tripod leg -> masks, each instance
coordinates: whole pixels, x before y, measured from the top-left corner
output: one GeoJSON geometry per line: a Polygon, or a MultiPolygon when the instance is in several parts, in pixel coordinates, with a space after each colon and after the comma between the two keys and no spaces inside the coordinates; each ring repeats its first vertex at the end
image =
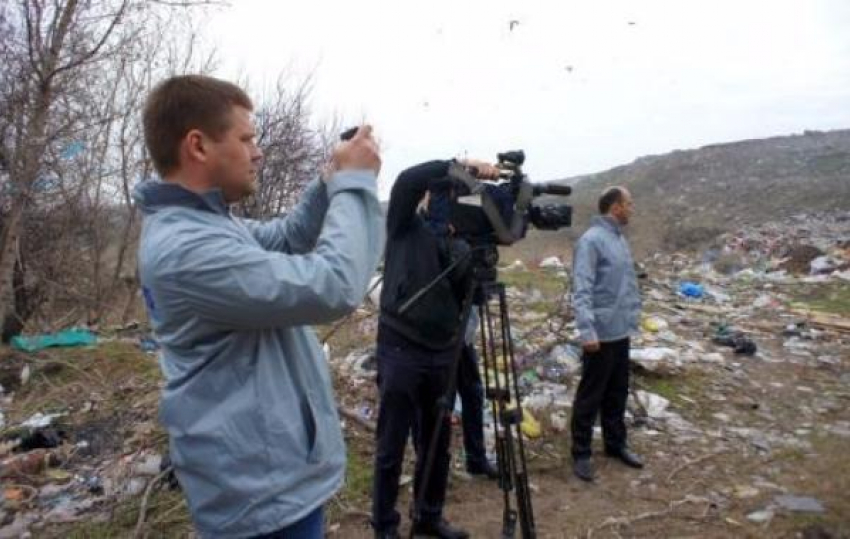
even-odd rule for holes
{"type": "Polygon", "coordinates": [[[502,535],[503,539],[514,538],[518,512],[512,508],[510,493],[513,489],[513,467],[510,456],[510,445],[506,437],[506,431],[500,420],[506,405],[509,395],[507,388],[503,388],[499,375],[497,360],[495,335],[489,302],[491,295],[489,287],[483,287],[482,293],[483,299],[480,309],[482,355],[484,362],[486,395],[491,404],[494,434],[499,474],[499,486],[503,493],[503,524],[502,535]]]}
{"type": "MultiPolygon", "coordinates": [[[[527,462],[525,452],[523,435],[521,430],[522,412],[512,337],[510,329],[510,322],[504,285],[500,282],[497,286],[498,290],[500,315],[502,333],[503,355],[508,368],[510,369],[513,394],[516,405],[516,421],[512,426],[516,433],[516,445],[519,453],[511,455],[514,467],[514,480],[516,489],[520,523],[523,539],[531,539],[536,537],[536,533],[530,489],[528,485],[527,462]]],[[[511,449],[513,449],[513,440],[511,440],[511,449]]]]}

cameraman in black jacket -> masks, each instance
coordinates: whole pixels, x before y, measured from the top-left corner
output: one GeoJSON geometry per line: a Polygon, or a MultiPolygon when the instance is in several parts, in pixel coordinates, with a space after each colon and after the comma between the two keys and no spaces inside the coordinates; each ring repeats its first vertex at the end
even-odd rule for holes
{"type": "MultiPolygon", "coordinates": [[[[460,266],[401,314],[400,307],[448,267],[464,243],[453,238],[448,218],[448,200],[452,197],[455,181],[448,174],[453,161],[430,161],[407,169],[399,175],[391,191],[387,219],[387,236],[377,344],[378,378],[380,397],[376,442],[372,521],[376,537],[387,538],[398,537],[399,514],[395,509],[406,442],[412,426],[418,430],[415,435],[417,459],[414,480],[414,498],[419,492],[428,448],[437,426],[438,410],[437,401],[446,392],[458,340],[464,338],[461,312],[468,275],[460,266]]],[[[455,539],[468,538],[468,533],[450,525],[442,516],[450,461],[451,416],[447,414],[440,429],[436,453],[417,522],[413,524],[416,535],[455,539]]],[[[500,170],[487,163],[469,160],[459,163],[476,172],[478,179],[497,179],[500,170]]]]}

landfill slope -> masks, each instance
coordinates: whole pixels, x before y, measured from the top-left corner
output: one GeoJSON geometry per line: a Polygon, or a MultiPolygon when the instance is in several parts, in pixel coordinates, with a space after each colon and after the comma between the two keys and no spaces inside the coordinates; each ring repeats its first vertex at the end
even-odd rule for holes
{"type": "Polygon", "coordinates": [[[681,249],[698,250],[708,245],[720,234],[741,228],[779,220],[804,212],[835,210],[850,207],[850,129],[826,132],[807,132],[803,134],[712,145],[690,150],[678,150],[661,155],[641,157],[632,163],[598,173],[562,180],[575,188],[568,202],[574,206],[574,227],[557,233],[537,232],[532,234],[526,244],[516,247],[520,255],[551,254],[555,245],[568,246],[587,228],[591,216],[596,213],[596,201],[603,188],[610,185],[625,185],[632,191],[636,205],[636,215],[629,232],[635,252],[641,254],[681,249]]]}

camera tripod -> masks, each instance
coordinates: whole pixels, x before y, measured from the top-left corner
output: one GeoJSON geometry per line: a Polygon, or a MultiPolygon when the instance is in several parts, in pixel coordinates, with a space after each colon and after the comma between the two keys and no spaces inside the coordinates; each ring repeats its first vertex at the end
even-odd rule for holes
{"type": "MultiPolygon", "coordinates": [[[[484,370],[485,394],[491,405],[499,477],[498,484],[503,493],[504,505],[502,527],[502,539],[514,538],[518,522],[522,539],[535,539],[536,533],[521,425],[523,417],[518,388],[518,382],[505,286],[497,280],[498,251],[496,245],[486,244],[474,247],[438,276],[435,280],[412,297],[400,310],[406,310],[458,265],[471,258],[471,270],[462,304],[461,327],[445,393],[439,400],[437,421],[426,452],[422,483],[414,501],[414,521],[419,519],[436,454],[438,439],[445,420],[453,409],[457,390],[457,376],[460,357],[464,344],[464,334],[473,308],[477,308],[479,313],[481,354],[484,370]]],[[[410,537],[414,536],[412,527],[410,537]]]]}

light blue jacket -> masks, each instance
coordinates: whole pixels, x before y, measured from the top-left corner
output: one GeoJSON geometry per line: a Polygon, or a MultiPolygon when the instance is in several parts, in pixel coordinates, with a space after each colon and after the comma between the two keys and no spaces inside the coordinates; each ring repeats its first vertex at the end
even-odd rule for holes
{"type": "Polygon", "coordinates": [[[577,326],[583,342],[609,342],[619,340],[637,332],[641,301],[631,252],[620,227],[612,218],[597,215],[592,221],[591,226],[578,241],[574,254],[573,271],[573,304],[577,326]]]}
{"type": "Polygon", "coordinates": [[[200,196],[171,183],[147,182],[136,187],[136,199],[145,216],[139,252],[140,277],[152,325],[162,345],[160,364],[166,380],[159,415],[169,434],[172,461],[198,532],[204,537],[242,538],[275,531],[303,518],[328,500],[343,482],[346,454],[325,357],[310,325],[333,321],[360,305],[383,248],[383,218],[375,192],[375,176],[369,171],[338,172],[328,183],[313,182],[289,216],[262,223],[233,217],[218,190],[200,196]]]}

